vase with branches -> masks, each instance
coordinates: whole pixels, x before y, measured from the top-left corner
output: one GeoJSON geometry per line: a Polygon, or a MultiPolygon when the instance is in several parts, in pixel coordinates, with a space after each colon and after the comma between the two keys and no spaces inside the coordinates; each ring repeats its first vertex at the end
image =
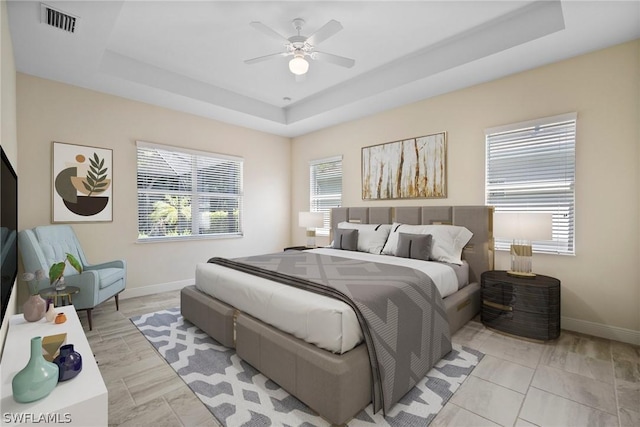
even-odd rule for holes
{"type": "Polygon", "coordinates": [[[44,271],[40,268],[34,272],[27,272],[23,273],[22,278],[27,284],[29,291],[29,297],[23,305],[22,310],[24,318],[29,322],[33,322],[38,321],[44,317],[46,310],[46,301],[40,297],[38,287],[38,282],[46,278],[44,271]]]}

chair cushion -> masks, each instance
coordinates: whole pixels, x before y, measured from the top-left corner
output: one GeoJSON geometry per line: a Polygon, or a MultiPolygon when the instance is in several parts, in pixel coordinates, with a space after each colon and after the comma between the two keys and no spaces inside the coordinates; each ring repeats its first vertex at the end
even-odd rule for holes
{"type": "Polygon", "coordinates": [[[109,287],[115,283],[119,280],[124,278],[125,270],[121,268],[107,268],[103,269],[95,270],[98,274],[100,279],[99,288],[102,289],[109,287]]]}

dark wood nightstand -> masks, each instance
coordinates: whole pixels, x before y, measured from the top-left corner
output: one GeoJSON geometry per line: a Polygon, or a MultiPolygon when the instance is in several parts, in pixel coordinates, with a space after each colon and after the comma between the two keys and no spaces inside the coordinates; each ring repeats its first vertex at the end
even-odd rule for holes
{"type": "Polygon", "coordinates": [[[560,281],[552,277],[540,275],[530,278],[522,278],[508,275],[506,271],[486,271],[481,276],[481,293],[482,297],[481,320],[484,325],[498,331],[526,338],[545,341],[557,338],[560,333],[560,281]]]}

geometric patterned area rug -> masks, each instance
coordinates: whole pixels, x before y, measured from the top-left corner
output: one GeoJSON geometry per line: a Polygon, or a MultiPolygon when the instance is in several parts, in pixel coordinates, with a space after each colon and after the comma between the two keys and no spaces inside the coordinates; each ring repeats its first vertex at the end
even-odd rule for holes
{"type": "MultiPolygon", "coordinates": [[[[130,318],[135,325],[206,406],[218,421],[225,427],[292,426],[330,426],[328,422],[237,356],[234,350],[223,346],[181,316],[179,307],[130,318]]],[[[348,427],[371,426],[427,426],[484,356],[481,352],[454,344],[453,351],[437,363],[418,384],[409,392],[384,417],[381,411],[373,415],[371,404],[348,422],[348,427]]]]}

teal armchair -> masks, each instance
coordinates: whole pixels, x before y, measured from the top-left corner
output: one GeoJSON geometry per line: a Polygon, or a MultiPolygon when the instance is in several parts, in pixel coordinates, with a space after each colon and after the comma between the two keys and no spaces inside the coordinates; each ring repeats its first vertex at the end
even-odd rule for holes
{"type": "MultiPolygon", "coordinates": [[[[64,261],[67,253],[73,254],[83,267],[81,275],[67,263],[64,273],[65,282],[66,286],[77,286],[81,291],[73,297],[73,304],[77,310],[86,310],[90,330],[92,330],[92,309],[109,298],[115,297],[116,310],[119,310],[118,294],[125,289],[126,281],[126,261],[118,260],[97,264],[89,264],[72,227],[68,225],[49,225],[23,230],[18,233],[18,245],[25,271],[32,273],[39,269],[43,270],[47,276],[51,265],[56,262],[64,261]]],[[[47,277],[37,283],[38,292],[51,286],[49,278],[47,277]]]]}

